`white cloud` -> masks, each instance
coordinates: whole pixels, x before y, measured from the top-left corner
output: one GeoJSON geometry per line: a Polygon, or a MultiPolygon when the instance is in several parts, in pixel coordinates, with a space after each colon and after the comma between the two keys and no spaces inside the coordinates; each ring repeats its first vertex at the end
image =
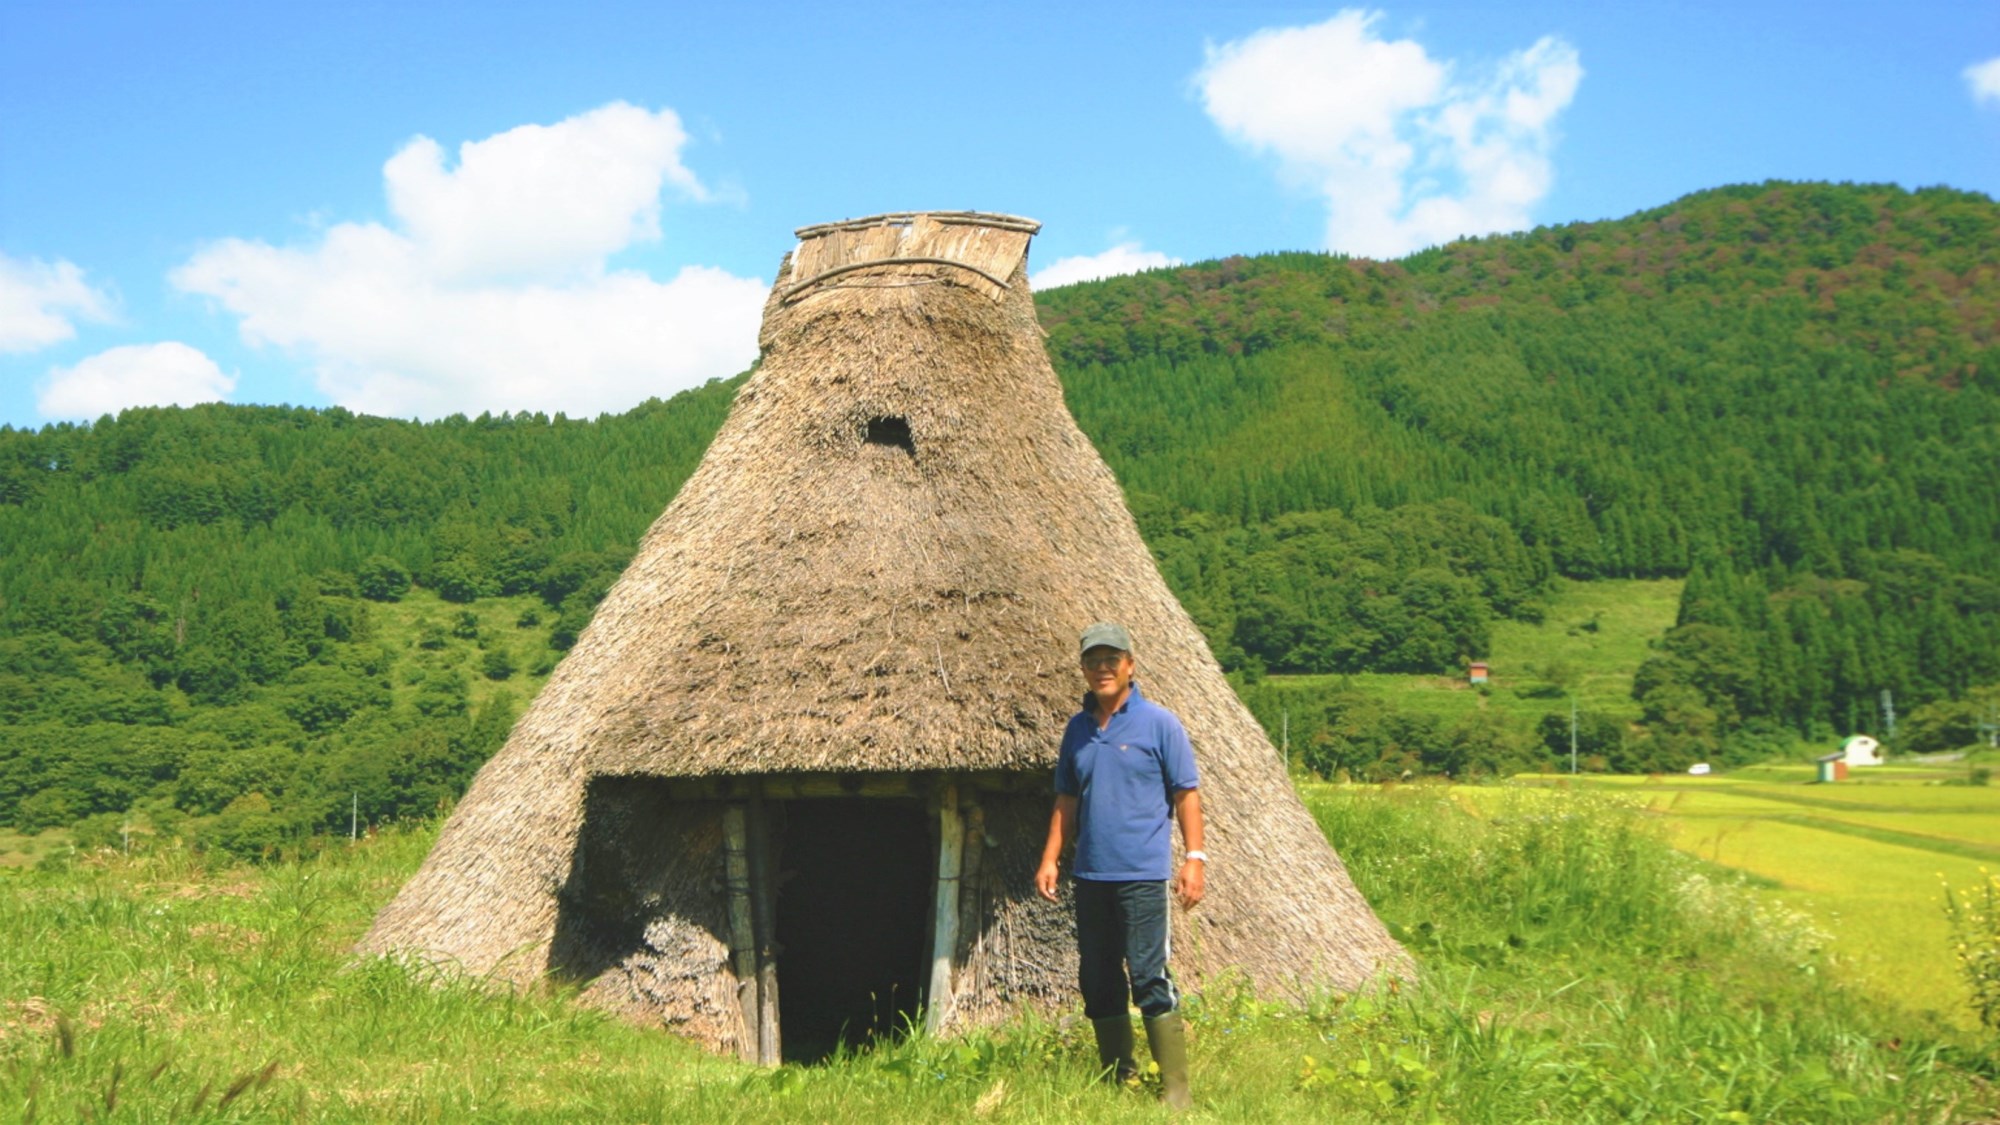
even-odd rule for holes
{"type": "Polygon", "coordinates": [[[47,262],[15,259],[0,251],[0,353],[34,351],[75,337],[74,319],[103,320],[110,317],[111,301],[104,293],[87,284],[81,269],[67,261],[47,262]]]}
{"type": "Polygon", "coordinates": [[[1064,257],[1035,272],[1031,278],[1031,287],[1036,290],[1044,290],[1070,284],[1183,264],[1180,259],[1170,257],[1161,252],[1144,250],[1137,241],[1126,241],[1095,255],[1064,257]]]}
{"type": "Polygon", "coordinates": [[[135,406],[164,405],[188,405],[225,399],[234,388],[236,379],[220,370],[206,354],[183,343],[170,341],[152,344],[115,347],[89,357],[71,367],[53,369],[38,389],[37,408],[45,418],[91,419],[135,406]]]}
{"type": "Polygon", "coordinates": [[[1267,29],[1207,51],[1206,65],[1194,78],[1207,112],[1226,136],[1254,151],[1271,153],[1288,180],[1326,198],[1328,250],[1387,258],[1459,237],[1529,226],[1531,208],[1551,190],[1554,121],[1572,99],[1583,74],[1575,48],[1549,36],[1469,78],[1451,61],[1435,59],[1415,40],[1386,40],[1375,34],[1381,13],[1346,9],[1323,23],[1306,27],[1267,29]]]}
{"type": "Polygon", "coordinates": [[[335,402],[359,411],[399,416],[510,410],[558,410],[581,416],[614,410],[742,370],[753,360],[766,283],[707,267],[689,266],[664,283],[634,271],[609,270],[607,257],[629,246],[661,239],[661,194],[668,185],[688,199],[705,199],[708,192],[678,156],[687,139],[676,114],[615,103],[549,126],[528,125],[460,147],[458,165],[447,170],[438,144],[418,137],[384,164],[385,189],[397,224],[340,223],[313,245],[284,247],[230,238],[205,248],[172,274],[178,288],[213,298],[237,316],[246,342],[289,349],[309,359],[319,388],[335,402]]]}
{"type": "Polygon", "coordinates": [[[439,144],[419,136],[386,163],[384,173],[390,206],[436,277],[445,278],[540,277],[595,269],[606,256],[635,242],[659,241],[660,193],[668,183],[697,201],[708,193],[678,157],[688,137],[671,109],[651,113],[625,103],[613,103],[552,126],[526,125],[459,148],[457,168],[447,170],[439,144]]]}
{"type": "Polygon", "coordinates": [[[2000,56],[1967,67],[1962,73],[1972,93],[1975,104],[2000,108],[2000,56]]]}

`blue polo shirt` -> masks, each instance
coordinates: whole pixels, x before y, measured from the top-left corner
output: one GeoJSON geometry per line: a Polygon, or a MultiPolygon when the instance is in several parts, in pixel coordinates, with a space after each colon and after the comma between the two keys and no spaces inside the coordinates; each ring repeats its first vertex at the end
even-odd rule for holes
{"type": "Polygon", "coordinates": [[[1074,873],[1076,878],[1099,881],[1165,880],[1171,877],[1171,801],[1173,793],[1198,787],[1199,782],[1190,742],[1180,721],[1169,711],[1143,698],[1135,681],[1125,703],[1101,731],[1086,696],[1083,709],[1069,721],[1063,736],[1053,782],[1056,794],[1078,797],[1078,817],[1074,873]]]}

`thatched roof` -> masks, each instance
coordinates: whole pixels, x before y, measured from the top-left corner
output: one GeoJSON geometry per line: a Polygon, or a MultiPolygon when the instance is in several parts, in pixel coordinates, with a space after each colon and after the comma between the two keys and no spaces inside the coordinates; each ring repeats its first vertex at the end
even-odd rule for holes
{"type": "Polygon", "coordinates": [[[556,891],[568,876],[588,779],[605,776],[702,777],[830,772],[1047,771],[1082,692],[1074,641],[1082,625],[1109,618],[1131,627],[1147,695],[1179,713],[1190,730],[1203,774],[1212,867],[1210,902],[1201,909],[1206,959],[1267,984],[1311,978],[1346,985],[1408,962],[1371,913],[1292,790],[1272,744],[1231,691],[1200,632],[1163,583],[1110,471],[1072,420],[1044,349],[1026,279],[1026,248],[1037,224],[1010,217],[934,211],[806,227],[774,284],[761,334],[762,359],[699,467],[643,539],[632,563],[495,758],[480,773],[423,869],[379,919],[364,948],[426,950],[483,972],[514,955],[506,976],[529,976],[545,964],[556,891]]]}

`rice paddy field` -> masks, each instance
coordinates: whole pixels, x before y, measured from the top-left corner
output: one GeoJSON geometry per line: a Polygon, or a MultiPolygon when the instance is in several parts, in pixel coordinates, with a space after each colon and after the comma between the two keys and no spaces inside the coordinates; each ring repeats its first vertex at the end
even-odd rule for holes
{"type": "MultiPolygon", "coordinates": [[[[1854,770],[1846,782],[1815,784],[1812,765],[1774,764],[1708,777],[1517,777],[1514,787],[1578,788],[1628,801],[1658,823],[1674,847],[1700,859],[1754,876],[1771,902],[1802,914],[1827,935],[1828,971],[1874,996],[1967,1028],[1974,1026],[1967,987],[1954,964],[1943,906],[1945,885],[1968,890],[1983,881],[1983,870],[2000,868],[2000,789],[1967,783],[1971,772],[1965,764],[1891,765],[1854,770]]],[[[1470,787],[1457,791],[1484,812],[1501,812],[1510,799],[1507,789],[1470,787]]]]}

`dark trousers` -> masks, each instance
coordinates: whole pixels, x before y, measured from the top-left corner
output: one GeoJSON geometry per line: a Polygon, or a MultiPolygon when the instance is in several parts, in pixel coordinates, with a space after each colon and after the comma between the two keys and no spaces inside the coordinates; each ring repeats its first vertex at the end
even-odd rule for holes
{"type": "Polygon", "coordinates": [[[1169,932],[1166,883],[1161,881],[1109,882],[1080,879],[1074,881],[1079,955],[1079,978],[1087,1018],[1100,1019],[1126,1015],[1130,1004],[1136,1003],[1145,1017],[1152,1018],[1174,1011],[1179,999],[1167,967],[1169,932]]]}

